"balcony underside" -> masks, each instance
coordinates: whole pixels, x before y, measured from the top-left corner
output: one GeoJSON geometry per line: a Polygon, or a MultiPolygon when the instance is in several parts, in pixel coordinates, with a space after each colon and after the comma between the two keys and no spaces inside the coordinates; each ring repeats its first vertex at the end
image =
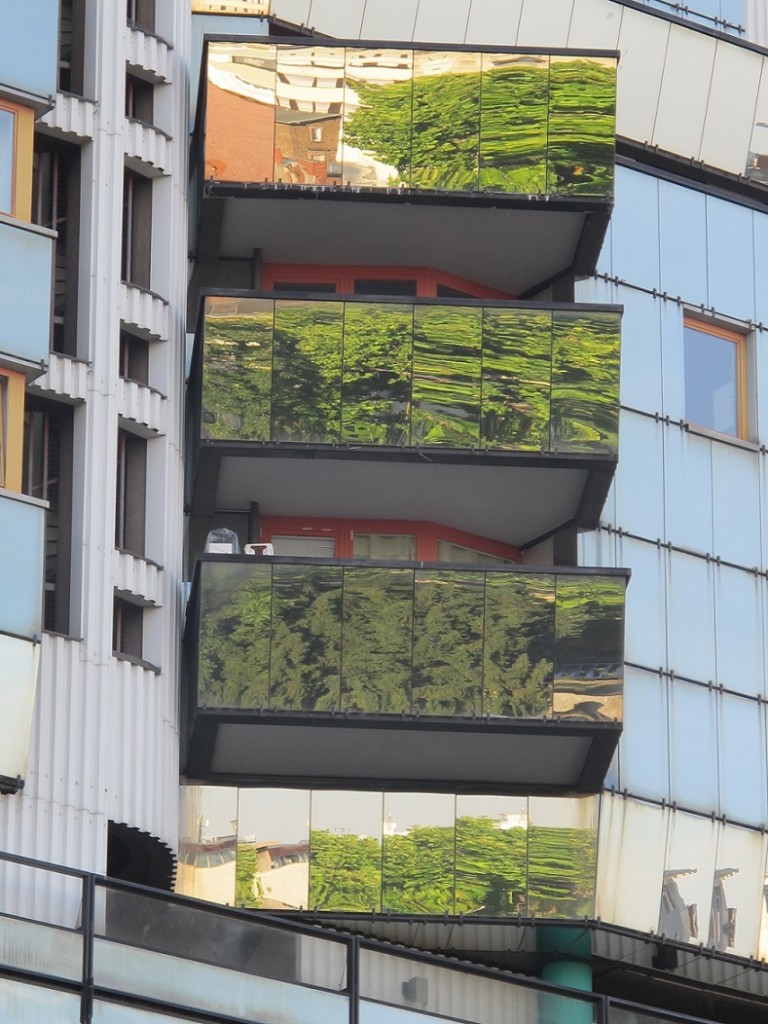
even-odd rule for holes
{"type": "Polygon", "coordinates": [[[371,716],[354,718],[199,711],[195,718],[184,772],[188,778],[221,782],[282,783],[320,787],[348,786],[352,776],[356,788],[380,789],[383,781],[393,790],[433,788],[460,792],[583,793],[599,791],[622,731],[619,723],[595,723],[506,721],[502,724],[485,721],[451,723],[433,718],[388,720],[371,716]]]}
{"type": "Polygon", "coordinates": [[[534,295],[553,280],[567,273],[592,274],[610,218],[609,200],[541,196],[521,197],[473,197],[471,202],[446,195],[430,196],[393,191],[382,194],[343,188],[319,190],[250,185],[208,184],[200,224],[197,258],[201,264],[222,258],[252,261],[255,246],[264,262],[332,265],[402,266],[405,239],[410,265],[433,267],[519,297],[534,295]]]}

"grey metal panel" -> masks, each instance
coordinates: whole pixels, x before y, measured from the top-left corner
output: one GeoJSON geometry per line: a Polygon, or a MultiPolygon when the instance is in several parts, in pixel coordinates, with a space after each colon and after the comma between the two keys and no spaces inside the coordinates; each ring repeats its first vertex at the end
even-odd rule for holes
{"type": "Polygon", "coordinates": [[[409,40],[413,38],[416,15],[418,7],[418,0],[367,0],[361,30],[361,38],[366,39],[395,40],[409,40]]]}
{"type": "Polygon", "coordinates": [[[612,235],[613,260],[612,273],[631,284],[643,286],[650,289],[659,287],[658,200],[658,180],[654,177],[638,173],[623,167],[616,167],[616,194],[612,235]]]}
{"type": "Polygon", "coordinates": [[[758,827],[764,824],[768,810],[768,780],[765,743],[766,705],[730,694],[723,694],[720,705],[719,726],[720,755],[719,760],[720,788],[720,812],[729,819],[758,827]]]}
{"type": "Polygon", "coordinates": [[[716,678],[718,683],[729,689],[751,696],[766,695],[764,638],[765,606],[765,581],[748,573],[720,565],[715,573],[716,599],[716,678]]]}
{"type": "Polygon", "coordinates": [[[622,528],[653,540],[664,537],[664,498],[663,425],[653,419],[624,411],[621,421],[621,457],[625,464],[631,466],[631,472],[618,473],[614,483],[616,498],[616,521],[622,528]]]}
{"type": "Polygon", "coordinates": [[[668,679],[657,673],[645,672],[627,665],[625,669],[624,692],[625,709],[624,726],[619,748],[620,766],[620,788],[641,797],[658,800],[670,800],[668,749],[668,679]]]}
{"type": "MultiPolygon", "coordinates": [[[[545,5],[535,0],[528,0],[523,5],[518,37],[518,45],[541,45],[542,40],[546,39],[548,45],[562,47],[567,44],[571,12],[575,0],[549,0],[545,5]]],[[[598,45],[592,42],[592,46],[598,45]]]]}
{"type": "Polygon", "coordinates": [[[754,113],[763,62],[761,55],[720,41],[717,46],[700,155],[701,159],[710,166],[740,170],[744,154],[748,151],[754,124],[754,113]]]}
{"type": "Polygon", "coordinates": [[[699,159],[716,42],[712,37],[694,32],[675,24],[671,24],[656,121],[652,139],[653,144],[687,158],[699,159]]]}
{"type": "Polygon", "coordinates": [[[718,809],[718,779],[717,728],[719,694],[704,687],[674,678],[670,686],[669,715],[670,749],[670,797],[673,803],[703,813],[718,809]]]}
{"type": "Polygon", "coordinates": [[[644,143],[652,143],[670,28],[670,24],[664,20],[627,8],[623,13],[619,43],[621,52],[620,65],[621,70],[620,91],[621,99],[617,111],[617,133],[644,143]]]}
{"type": "Polygon", "coordinates": [[[426,42],[463,42],[466,34],[470,0],[455,0],[447,6],[442,0],[420,0],[414,31],[414,40],[426,42]]]}
{"type": "Polygon", "coordinates": [[[512,46],[517,44],[519,23],[524,0],[507,0],[501,6],[497,0],[471,0],[466,32],[466,44],[485,44],[494,42],[512,46]]]}
{"type": "Polygon", "coordinates": [[[712,462],[712,484],[714,535],[714,553],[724,559],[748,568],[762,565],[760,538],[760,502],[759,473],[761,457],[757,451],[744,450],[728,444],[713,442],[711,446],[712,462]]]}
{"type": "MultiPolygon", "coordinates": [[[[661,307],[658,299],[634,289],[624,288],[619,291],[618,300],[624,305],[625,313],[622,323],[621,397],[622,405],[652,413],[661,412],[662,386],[661,307]]],[[[620,451],[623,456],[624,436],[620,435],[620,451]]]]}
{"type": "Polygon", "coordinates": [[[755,310],[755,286],[753,256],[752,214],[749,209],[709,196],[707,202],[709,289],[709,305],[725,315],[745,319],[753,319],[755,310]]]}
{"type": "Polygon", "coordinates": [[[667,663],[666,612],[665,584],[667,551],[654,545],[624,537],[617,540],[618,563],[632,567],[631,583],[627,590],[625,640],[625,657],[627,661],[652,667],[665,667],[667,663]]]}
{"type": "Polygon", "coordinates": [[[689,303],[708,305],[707,252],[707,229],[705,196],[701,193],[666,181],[659,181],[659,213],[661,264],[661,284],[662,290],[689,303]]]}

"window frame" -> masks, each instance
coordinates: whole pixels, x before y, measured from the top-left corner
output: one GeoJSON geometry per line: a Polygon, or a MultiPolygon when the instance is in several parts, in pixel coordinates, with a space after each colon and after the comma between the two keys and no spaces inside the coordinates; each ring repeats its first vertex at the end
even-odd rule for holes
{"type": "Polygon", "coordinates": [[[21,373],[0,367],[0,489],[20,493],[22,489],[23,461],[25,378],[21,373]]]}
{"type": "Polygon", "coordinates": [[[750,412],[748,396],[748,371],[749,353],[748,349],[749,335],[731,326],[685,314],[683,320],[683,377],[685,416],[686,423],[698,430],[717,437],[748,441],[750,437],[750,412]],[[685,345],[686,333],[690,330],[714,338],[726,341],[736,346],[735,377],[735,402],[736,433],[719,430],[715,427],[700,423],[690,417],[685,396],[688,380],[688,374],[686,370],[685,345]]]}
{"type": "Polygon", "coordinates": [[[0,111],[9,112],[13,117],[13,140],[10,159],[11,167],[11,201],[9,210],[0,209],[0,214],[29,222],[31,218],[32,208],[33,156],[34,142],[34,111],[29,107],[0,98],[0,111]]]}

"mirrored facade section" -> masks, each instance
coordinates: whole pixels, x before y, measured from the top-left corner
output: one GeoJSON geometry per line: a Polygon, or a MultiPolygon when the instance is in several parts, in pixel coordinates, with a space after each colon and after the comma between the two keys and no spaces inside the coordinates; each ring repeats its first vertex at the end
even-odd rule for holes
{"type": "Polygon", "coordinates": [[[199,564],[198,692],[197,707],[316,712],[360,711],[372,714],[410,714],[454,718],[485,716],[546,719],[553,716],[594,721],[621,721],[622,704],[623,618],[625,577],[622,573],[550,574],[502,566],[482,569],[435,565],[418,568],[397,563],[364,567],[319,559],[306,563],[209,556],[199,564]]]}
{"type": "Polygon", "coordinates": [[[177,886],[179,891],[194,897],[225,905],[240,905],[241,895],[237,881],[238,835],[240,824],[238,820],[238,790],[230,787],[213,787],[189,785],[181,789],[179,861],[177,872],[177,886]]]}
{"type": "Polygon", "coordinates": [[[617,452],[620,345],[620,310],[613,309],[575,310],[571,307],[535,307],[521,304],[375,301],[299,300],[215,296],[208,299],[198,360],[202,363],[201,437],[206,440],[261,443],[290,442],[308,445],[352,445],[611,455],[617,452]]]}
{"type": "Polygon", "coordinates": [[[528,913],[537,916],[574,919],[594,914],[598,818],[596,801],[530,797],[528,803],[528,913]]]}
{"type": "Polygon", "coordinates": [[[309,892],[310,908],[371,913],[381,909],[382,887],[382,870],[383,794],[329,791],[313,793],[310,838],[310,881],[309,892]]]}
{"type": "Polygon", "coordinates": [[[708,943],[710,925],[721,942],[729,930],[727,910],[724,918],[718,906],[715,922],[709,920],[715,896],[719,902],[725,898],[724,875],[716,880],[715,869],[717,855],[718,823],[710,819],[677,813],[670,820],[658,929],[658,933],[678,941],[695,944],[708,943]],[[722,926],[727,930],[721,935],[722,926]]]}
{"type": "Polygon", "coordinates": [[[412,190],[437,193],[584,196],[606,198],[612,195],[615,127],[616,58],[573,55],[553,57],[509,51],[487,54],[463,48],[441,49],[380,48],[231,42],[209,42],[205,135],[205,175],[209,181],[298,186],[412,190]]]}
{"type": "Polygon", "coordinates": [[[460,796],[456,797],[456,870],[455,913],[499,917],[527,914],[528,830],[528,798],[522,797],[460,796]]]}
{"type": "Polygon", "coordinates": [[[439,915],[454,912],[455,812],[455,796],[443,794],[389,793],[384,797],[382,910],[394,913],[439,915]]]}
{"type": "Polygon", "coordinates": [[[310,795],[307,791],[293,790],[239,789],[238,793],[236,906],[268,910],[294,910],[309,906],[309,845],[310,795]]]}

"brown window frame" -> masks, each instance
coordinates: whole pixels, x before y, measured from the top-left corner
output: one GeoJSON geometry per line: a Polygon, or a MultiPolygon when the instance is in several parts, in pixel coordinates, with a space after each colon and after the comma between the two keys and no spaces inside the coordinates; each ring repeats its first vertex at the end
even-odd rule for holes
{"type": "MultiPolygon", "coordinates": [[[[722,324],[686,315],[683,321],[684,332],[692,330],[709,337],[713,337],[730,342],[736,346],[735,384],[736,392],[736,422],[737,432],[732,434],[690,419],[686,406],[685,420],[698,429],[722,437],[733,437],[746,441],[749,437],[748,370],[748,335],[722,324]]],[[[684,379],[686,377],[684,364],[684,379]]]]}
{"type": "Polygon", "coordinates": [[[11,184],[11,196],[8,210],[0,208],[1,214],[29,222],[31,220],[34,134],[34,112],[32,108],[0,98],[0,110],[10,113],[13,117],[13,141],[10,156],[0,153],[0,160],[10,160],[11,184]]]}
{"type": "Polygon", "coordinates": [[[24,418],[25,379],[23,374],[0,367],[0,488],[20,493],[22,485],[23,457],[24,418]]]}

